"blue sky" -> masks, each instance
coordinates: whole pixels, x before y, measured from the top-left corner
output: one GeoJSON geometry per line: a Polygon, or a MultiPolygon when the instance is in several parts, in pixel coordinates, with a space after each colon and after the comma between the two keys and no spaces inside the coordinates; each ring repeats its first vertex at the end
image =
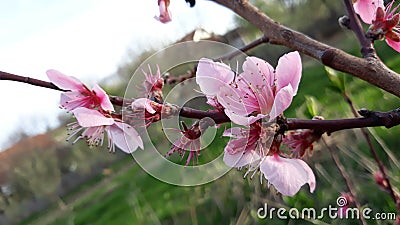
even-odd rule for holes
{"type": "MultiPolygon", "coordinates": [[[[174,21],[167,24],[161,24],[153,18],[158,12],[157,0],[117,0],[113,1],[99,0],[67,0],[18,0],[16,1],[3,1],[0,6],[0,70],[11,73],[47,80],[45,72],[49,69],[56,69],[68,75],[72,75],[91,85],[116,71],[117,66],[128,59],[128,50],[139,53],[144,49],[152,47],[160,48],[180,38],[187,33],[198,27],[221,34],[233,27],[233,14],[228,10],[209,1],[198,0],[195,8],[189,8],[183,0],[172,0],[170,7],[174,21]]],[[[59,93],[54,91],[9,81],[0,81],[0,96],[2,106],[0,112],[0,149],[8,147],[10,143],[8,138],[18,130],[22,129],[29,134],[36,134],[44,132],[47,126],[53,127],[57,125],[57,116],[64,112],[58,108],[59,93]]]]}

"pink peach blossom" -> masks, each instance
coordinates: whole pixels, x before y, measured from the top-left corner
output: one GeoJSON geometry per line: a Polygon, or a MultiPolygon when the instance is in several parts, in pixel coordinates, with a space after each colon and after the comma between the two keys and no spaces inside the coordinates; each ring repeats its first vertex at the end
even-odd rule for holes
{"type": "Polygon", "coordinates": [[[181,155],[182,159],[185,157],[187,151],[188,153],[187,159],[185,165],[186,166],[188,166],[191,160],[193,160],[193,164],[198,163],[198,157],[200,154],[201,148],[201,144],[200,139],[202,131],[201,132],[200,124],[203,122],[201,121],[197,124],[195,124],[189,129],[183,121],[182,124],[183,129],[179,131],[181,132],[182,136],[175,141],[174,142],[171,148],[166,154],[165,156],[167,157],[171,155],[176,152],[177,152],[181,155]]]}
{"type": "Polygon", "coordinates": [[[181,156],[183,160],[184,156],[185,158],[186,152],[188,152],[186,161],[185,166],[189,165],[192,160],[194,164],[195,163],[198,163],[198,157],[200,154],[201,147],[200,142],[200,138],[192,139],[189,138],[183,135],[179,138],[173,143],[171,148],[170,151],[168,151],[166,155],[167,157],[171,155],[175,152],[178,152],[181,156]]]}
{"type": "Polygon", "coordinates": [[[132,110],[132,114],[127,115],[134,119],[138,119],[142,122],[146,122],[143,124],[147,127],[151,125],[153,123],[157,121],[161,120],[162,114],[163,104],[160,104],[150,100],[146,98],[139,98],[132,102],[131,106],[132,110]]]}
{"type": "Polygon", "coordinates": [[[109,97],[103,89],[95,83],[93,90],[91,90],[84,84],[75,77],[65,75],[58,71],[54,70],[48,70],[47,75],[51,82],[55,85],[61,89],[67,91],[61,94],[60,105],[68,111],[71,111],[77,108],[82,107],[92,109],[97,108],[100,110],[110,111],[114,111],[114,108],[112,104],[109,99],[109,97]]]}
{"type": "Polygon", "coordinates": [[[140,110],[140,111],[144,110],[149,113],[151,114],[155,114],[157,111],[153,108],[152,103],[152,101],[146,98],[139,98],[132,102],[131,107],[133,111],[140,110]]]}
{"type": "Polygon", "coordinates": [[[275,72],[271,65],[264,60],[254,57],[248,57],[243,65],[243,73],[237,76],[236,80],[228,85],[221,87],[217,95],[218,102],[225,108],[226,115],[235,123],[241,125],[249,125],[262,118],[266,118],[270,122],[282,113],[288,108],[297,92],[301,76],[302,69],[300,56],[298,52],[292,52],[282,56],[279,60],[275,72]]]}
{"type": "Polygon", "coordinates": [[[386,43],[391,47],[398,52],[400,52],[400,24],[399,26],[400,18],[400,14],[396,12],[399,7],[399,5],[393,8],[394,0],[386,8],[386,10],[384,6],[377,8],[375,18],[372,22],[367,32],[367,36],[375,40],[385,38],[386,43]]]}
{"type": "Polygon", "coordinates": [[[292,196],[297,193],[304,184],[308,183],[310,187],[310,191],[313,192],[316,184],[315,177],[311,169],[304,161],[297,159],[282,158],[276,153],[270,153],[265,140],[268,136],[273,137],[273,134],[267,134],[264,128],[256,124],[252,124],[249,129],[236,127],[229,129],[224,132],[224,136],[235,138],[229,141],[225,147],[223,160],[227,166],[240,168],[241,167],[248,166],[249,169],[246,175],[250,172],[257,172],[258,168],[271,185],[272,184],[281,194],[288,196],[292,196]]]}
{"type": "Polygon", "coordinates": [[[384,4],[383,0],[353,0],[353,6],[356,13],[360,15],[361,18],[365,23],[369,24],[373,23],[372,22],[375,18],[378,7],[384,8],[384,4]]]}
{"type": "Polygon", "coordinates": [[[302,158],[305,154],[308,148],[310,154],[313,150],[313,143],[318,140],[321,136],[322,135],[317,134],[312,130],[297,130],[295,131],[291,131],[286,134],[282,141],[282,144],[288,147],[292,153],[291,154],[293,157],[298,158],[302,158]]]}
{"type": "Polygon", "coordinates": [[[157,71],[154,75],[152,72],[150,65],[148,65],[149,71],[148,73],[146,72],[142,69],[142,71],[145,77],[145,79],[143,83],[143,88],[141,88],[143,93],[145,97],[153,100],[159,102],[157,103],[162,103],[163,101],[162,91],[164,84],[164,80],[161,76],[161,73],[159,68],[157,64],[157,71]]]}
{"type": "Polygon", "coordinates": [[[171,17],[172,17],[171,13],[168,8],[169,4],[170,4],[170,0],[158,0],[158,2],[160,14],[157,18],[157,16],[154,18],[163,23],[167,23],[171,21],[171,17]]]}
{"type": "Polygon", "coordinates": [[[231,167],[235,167],[239,168],[257,162],[261,159],[262,152],[258,151],[262,149],[255,150],[257,149],[260,133],[259,127],[252,127],[249,129],[234,127],[224,131],[223,136],[234,138],[234,139],[228,142],[224,150],[224,155],[223,160],[225,164],[231,167]]]}
{"type": "Polygon", "coordinates": [[[111,117],[107,117],[101,113],[99,111],[82,107],[78,107],[72,111],[78,121],[69,125],[71,133],[67,140],[70,139],[82,130],[84,130],[74,142],[74,143],[80,139],[85,138],[87,142],[90,146],[95,146],[102,145],[106,134],[107,134],[108,144],[107,148],[108,148],[110,152],[115,152],[115,146],[119,147],[123,151],[127,153],[132,153],[139,147],[143,150],[143,142],[136,130],[129,125],[117,119],[111,117]]]}

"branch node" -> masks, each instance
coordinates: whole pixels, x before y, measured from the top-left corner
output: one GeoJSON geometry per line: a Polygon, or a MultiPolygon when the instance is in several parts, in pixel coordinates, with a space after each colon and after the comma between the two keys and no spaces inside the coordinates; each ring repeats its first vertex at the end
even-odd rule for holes
{"type": "Polygon", "coordinates": [[[371,117],[373,114],[373,112],[365,108],[360,108],[362,109],[358,110],[358,113],[362,116],[366,118],[371,117]]]}
{"type": "Polygon", "coordinates": [[[287,29],[283,29],[281,32],[282,37],[286,40],[284,41],[288,41],[288,42],[292,40],[294,35],[293,36],[293,32],[287,29]]]}
{"type": "Polygon", "coordinates": [[[322,55],[321,57],[321,61],[324,65],[331,66],[333,61],[334,61],[334,59],[336,55],[337,54],[335,49],[330,48],[330,49],[325,50],[322,55]]]}

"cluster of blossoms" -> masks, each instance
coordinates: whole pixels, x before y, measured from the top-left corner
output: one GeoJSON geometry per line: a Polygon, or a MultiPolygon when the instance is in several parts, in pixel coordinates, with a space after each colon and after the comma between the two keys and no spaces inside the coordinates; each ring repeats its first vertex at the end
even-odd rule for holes
{"type": "Polygon", "coordinates": [[[310,167],[299,158],[290,158],[280,151],[280,144],[287,145],[291,150],[304,152],[315,140],[301,141],[307,139],[309,132],[302,135],[290,133],[282,141],[282,135],[277,134],[278,125],[273,121],[278,117],[288,108],[297,92],[302,72],[301,60],[298,52],[291,52],[280,58],[275,70],[267,61],[254,57],[248,57],[243,65],[243,72],[236,75],[227,65],[204,58],[200,60],[197,69],[196,80],[202,92],[207,96],[208,104],[225,113],[232,122],[243,127],[236,126],[226,130],[223,135],[233,139],[227,143],[224,152],[224,161],[228,166],[240,168],[248,167],[247,173],[260,171],[268,181],[283,195],[291,196],[297,193],[302,186],[307,183],[310,185],[310,192],[314,191],[316,183],[314,174],[310,167]]]}
{"type": "MultiPolygon", "coordinates": [[[[243,65],[243,72],[239,74],[233,72],[228,65],[203,58],[199,61],[196,74],[196,81],[202,93],[206,95],[208,104],[214,108],[216,112],[225,114],[236,125],[224,131],[223,135],[232,139],[227,144],[224,150],[224,161],[228,166],[237,168],[248,167],[246,175],[253,171],[253,177],[259,170],[262,174],[261,182],[264,176],[282,195],[291,196],[297,193],[304,184],[309,183],[311,193],[315,190],[316,181],[312,170],[302,159],[307,149],[312,150],[312,143],[320,137],[309,130],[301,130],[290,132],[285,135],[278,133],[279,125],[275,122],[290,105],[293,98],[297,93],[302,71],[301,59],[298,52],[291,52],[281,57],[275,70],[267,61],[254,57],[248,57],[243,65]],[[292,152],[288,155],[280,147],[284,146],[292,152]]],[[[106,133],[108,137],[108,146],[110,151],[114,151],[116,146],[125,152],[132,153],[139,147],[143,149],[143,143],[137,131],[130,125],[123,121],[121,115],[114,113],[114,108],[108,96],[102,88],[97,85],[91,90],[76,78],[64,75],[54,70],[49,70],[47,74],[52,83],[67,92],[61,94],[61,107],[74,114],[78,121],[69,125],[71,132],[68,140],[83,130],[75,141],[85,138],[89,145],[102,145],[106,133]]],[[[149,73],[144,72],[143,97],[135,100],[130,104],[130,118],[143,120],[145,127],[160,120],[162,115],[176,115],[172,106],[163,102],[162,90],[164,83],[159,67],[154,75],[149,67],[149,73]]],[[[183,157],[187,154],[186,167],[192,161],[197,163],[201,148],[199,139],[206,128],[214,124],[205,118],[196,122],[189,128],[182,122],[181,137],[176,140],[166,155],[170,155],[177,152],[183,157]]]]}
{"type": "Polygon", "coordinates": [[[137,131],[132,127],[122,121],[121,115],[114,114],[114,108],[107,94],[101,87],[96,84],[92,90],[76,78],[71,76],[67,76],[55,70],[48,70],[47,75],[52,83],[61,89],[66,90],[61,95],[60,106],[69,112],[72,112],[78,121],[68,125],[71,133],[67,140],[71,139],[74,136],[83,131],[74,142],[74,143],[80,139],[85,139],[90,146],[102,145],[107,134],[108,147],[109,151],[114,152],[116,146],[126,153],[132,153],[139,147],[143,149],[143,143],[137,131]]]}
{"type": "Polygon", "coordinates": [[[399,24],[400,20],[400,14],[396,12],[399,6],[393,7],[394,1],[385,6],[383,0],[355,0],[353,5],[356,13],[360,15],[361,19],[367,24],[371,24],[367,32],[367,36],[373,40],[381,40],[385,39],[386,43],[392,48],[400,53],[400,28],[399,24]]]}
{"type": "MultiPolygon", "coordinates": [[[[161,75],[159,67],[157,65],[157,72],[153,74],[149,65],[149,71],[148,73],[142,70],[145,79],[143,83],[142,94],[145,97],[134,100],[131,105],[132,112],[129,117],[143,121],[145,126],[148,127],[153,123],[161,120],[163,114],[164,118],[166,118],[170,115],[176,115],[177,113],[176,108],[167,103],[163,102],[162,89],[164,85],[164,80],[161,75]]],[[[204,125],[207,120],[203,119],[198,121],[189,128],[187,126],[183,121],[182,124],[182,129],[177,131],[182,135],[177,140],[172,143],[170,150],[165,154],[166,158],[176,152],[180,154],[182,159],[187,155],[185,166],[189,165],[192,160],[194,165],[198,160],[201,148],[200,139],[201,135],[208,125],[204,125]]]]}

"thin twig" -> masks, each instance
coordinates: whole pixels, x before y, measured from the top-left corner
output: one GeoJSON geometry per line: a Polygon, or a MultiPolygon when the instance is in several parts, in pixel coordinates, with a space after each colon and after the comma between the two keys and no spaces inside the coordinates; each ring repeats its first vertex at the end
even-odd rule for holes
{"type": "MultiPolygon", "coordinates": [[[[59,91],[67,91],[61,89],[55,85],[53,83],[25,76],[22,76],[0,71],[0,80],[4,80],[15,81],[25,83],[36,86],[41,87],[47,88],[59,91]]],[[[122,106],[124,101],[126,102],[131,101],[132,103],[132,100],[125,99],[121,97],[117,96],[109,96],[111,102],[116,105],[122,106]]]]}
{"type": "Polygon", "coordinates": [[[358,40],[361,46],[361,52],[364,58],[365,57],[377,57],[374,50],[371,40],[367,38],[364,31],[360,21],[355,12],[353,5],[352,0],[344,0],[344,3],[349,16],[350,22],[348,27],[355,33],[358,40]]]}
{"type": "Polygon", "coordinates": [[[192,70],[188,70],[187,73],[179,75],[180,76],[170,76],[169,72],[165,77],[164,80],[164,83],[169,84],[181,83],[182,82],[188,79],[195,77],[197,68],[197,63],[192,70]]]}
{"type": "MultiPolygon", "coordinates": [[[[236,50],[219,57],[218,57],[212,60],[214,61],[218,61],[229,60],[238,55],[244,52],[246,52],[264,43],[268,43],[268,38],[266,38],[264,34],[263,36],[240,48],[236,50]]],[[[165,77],[164,82],[167,84],[172,84],[179,83],[191,78],[195,77],[197,69],[197,63],[192,70],[187,71],[187,73],[177,76],[170,76],[169,74],[165,77]]]]}
{"type": "Polygon", "coordinates": [[[65,91],[59,88],[55,85],[53,83],[44,81],[37,79],[24,76],[17,75],[1,71],[0,72],[0,80],[7,80],[20,82],[29,84],[37,86],[51,89],[61,91],[65,91]]]}
{"type": "Polygon", "coordinates": [[[220,57],[213,59],[214,61],[218,61],[229,60],[238,55],[244,52],[246,52],[260,45],[268,42],[268,38],[264,35],[263,36],[253,41],[247,45],[244,46],[237,50],[230,53],[224,55],[220,57]]]}
{"type": "MultiPolygon", "coordinates": [[[[399,212],[400,212],[400,205],[397,203],[400,201],[393,188],[386,172],[386,169],[379,157],[373,145],[370,137],[368,132],[366,128],[361,128],[361,131],[363,135],[366,140],[370,150],[370,152],[373,158],[377,164],[380,172],[387,185],[385,188],[388,192],[393,200],[399,212]]],[[[359,117],[358,113],[357,113],[354,105],[353,102],[350,97],[345,91],[343,94],[346,101],[349,105],[353,114],[355,117],[359,117]]]]}
{"type": "MultiPolygon", "coordinates": [[[[346,169],[340,161],[336,153],[327,143],[324,136],[323,138],[322,136],[322,141],[323,141],[325,145],[328,149],[333,160],[340,173],[344,180],[347,188],[358,210],[361,212],[361,205],[358,199],[355,189],[352,184],[351,181],[349,174],[346,171],[346,169]]],[[[367,224],[363,216],[359,217],[361,225],[362,224],[367,224]]]]}

